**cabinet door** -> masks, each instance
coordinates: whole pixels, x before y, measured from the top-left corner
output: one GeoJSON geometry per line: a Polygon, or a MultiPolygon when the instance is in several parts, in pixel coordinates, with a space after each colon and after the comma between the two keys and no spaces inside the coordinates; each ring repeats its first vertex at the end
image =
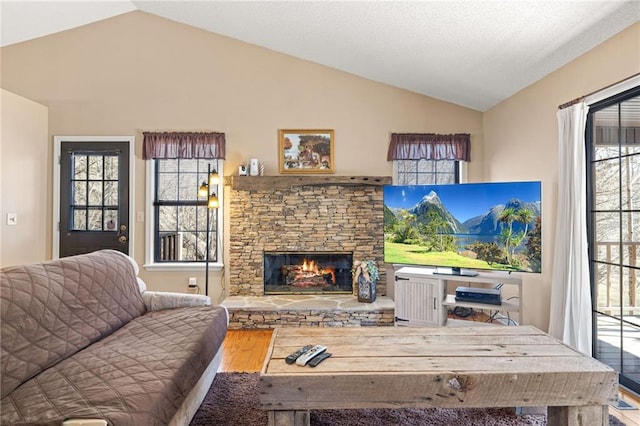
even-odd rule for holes
{"type": "Polygon", "coordinates": [[[418,326],[423,325],[433,325],[437,326],[444,325],[444,320],[442,304],[442,293],[440,280],[434,279],[423,279],[412,277],[404,277],[401,275],[396,275],[395,292],[395,310],[396,324],[409,326],[414,325],[418,326]]]}

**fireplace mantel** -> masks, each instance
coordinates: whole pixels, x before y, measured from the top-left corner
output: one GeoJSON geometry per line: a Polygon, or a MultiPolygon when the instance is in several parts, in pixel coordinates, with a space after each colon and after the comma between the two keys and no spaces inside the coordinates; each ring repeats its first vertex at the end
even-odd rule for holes
{"type": "Polygon", "coordinates": [[[287,189],[298,186],[379,186],[391,184],[392,180],[390,176],[320,176],[316,175],[310,176],[231,176],[225,177],[225,185],[230,186],[232,190],[241,191],[276,190],[287,189]]]}

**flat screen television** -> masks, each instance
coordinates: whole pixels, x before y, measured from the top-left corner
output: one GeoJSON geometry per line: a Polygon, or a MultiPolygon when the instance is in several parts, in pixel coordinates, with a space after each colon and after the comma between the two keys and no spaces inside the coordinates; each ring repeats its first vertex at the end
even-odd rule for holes
{"type": "Polygon", "coordinates": [[[541,182],[497,182],[436,185],[387,185],[383,186],[384,208],[384,261],[387,263],[435,267],[434,273],[477,275],[477,270],[494,270],[514,272],[541,272],[541,182]]]}

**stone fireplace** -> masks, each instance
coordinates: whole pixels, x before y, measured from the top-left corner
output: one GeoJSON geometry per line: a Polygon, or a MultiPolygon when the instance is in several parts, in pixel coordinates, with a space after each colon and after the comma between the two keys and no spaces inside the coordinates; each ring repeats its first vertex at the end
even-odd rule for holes
{"type": "Polygon", "coordinates": [[[353,292],[351,271],[354,255],[350,252],[265,252],[263,265],[264,271],[264,294],[341,294],[353,292]]]}
{"type": "MultiPolygon", "coordinates": [[[[265,253],[303,253],[307,255],[325,256],[329,253],[350,253],[352,261],[370,259],[376,260],[382,273],[377,289],[379,295],[386,295],[386,280],[383,264],[383,185],[392,183],[389,177],[313,176],[238,176],[228,177],[230,214],[229,291],[229,296],[265,296],[265,274],[272,277],[265,269],[265,253]]],[[[340,268],[344,271],[351,268],[342,261],[340,268]]],[[[300,287],[297,292],[309,282],[299,281],[300,287]]],[[[313,278],[317,281],[323,278],[313,278]]]]}

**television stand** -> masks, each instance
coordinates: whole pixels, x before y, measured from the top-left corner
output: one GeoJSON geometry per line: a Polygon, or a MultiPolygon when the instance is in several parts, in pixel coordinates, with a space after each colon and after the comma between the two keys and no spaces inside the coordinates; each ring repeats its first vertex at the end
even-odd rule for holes
{"type": "Polygon", "coordinates": [[[446,325],[450,321],[455,324],[455,320],[446,320],[446,312],[448,308],[463,307],[479,310],[485,310],[517,313],[517,320],[520,325],[524,324],[522,305],[522,278],[517,274],[510,274],[491,272],[478,272],[476,276],[457,275],[436,273],[433,269],[414,267],[402,267],[395,271],[395,278],[394,287],[396,310],[396,325],[415,326],[431,326],[446,325]],[[450,287],[455,291],[455,286],[494,288],[498,283],[505,284],[502,288],[503,296],[501,303],[497,305],[455,300],[455,294],[448,293],[450,287]]]}

